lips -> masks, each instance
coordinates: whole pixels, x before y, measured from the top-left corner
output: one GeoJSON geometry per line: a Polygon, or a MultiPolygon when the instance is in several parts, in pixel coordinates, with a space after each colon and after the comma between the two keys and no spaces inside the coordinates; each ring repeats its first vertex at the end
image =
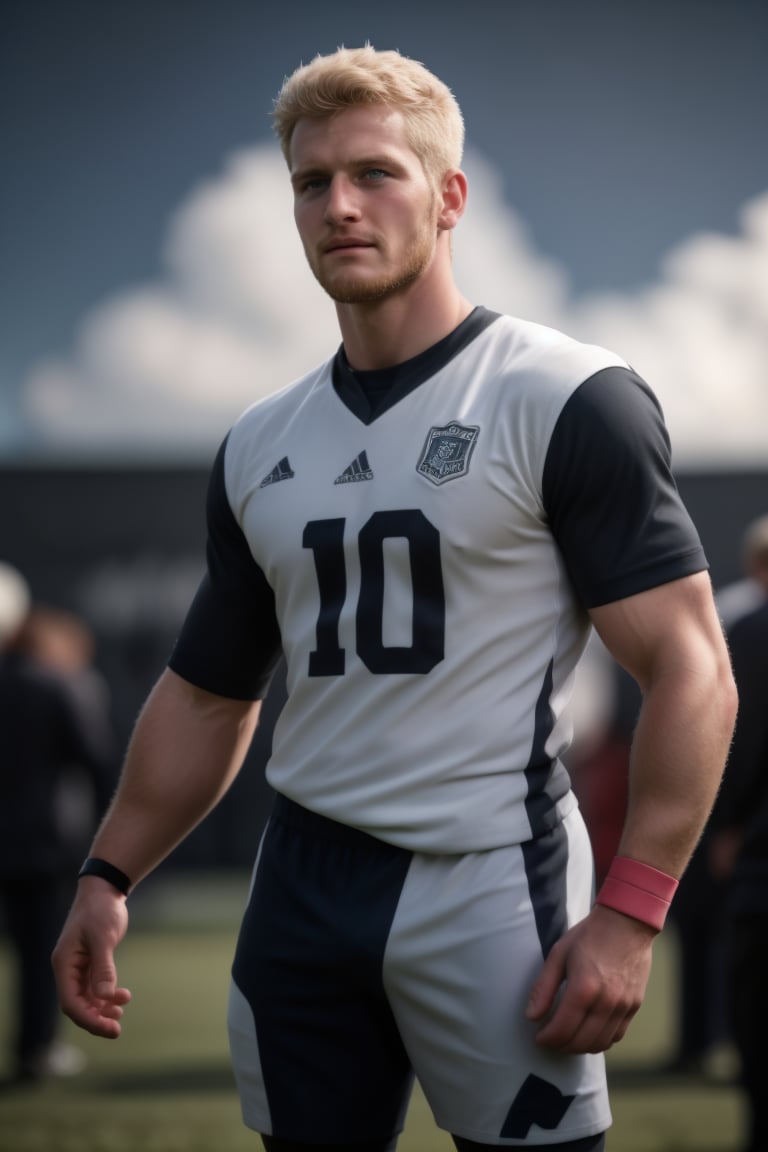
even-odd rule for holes
{"type": "Polygon", "coordinates": [[[330,242],[323,249],[324,253],[328,253],[350,249],[370,248],[374,246],[370,241],[359,238],[345,238],[343,239],[337,239],[330,242]]]}

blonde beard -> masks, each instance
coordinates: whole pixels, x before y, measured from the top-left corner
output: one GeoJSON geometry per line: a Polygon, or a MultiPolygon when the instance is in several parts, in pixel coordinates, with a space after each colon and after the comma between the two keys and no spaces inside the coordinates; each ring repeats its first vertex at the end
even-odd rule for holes
{"type": "Polygon", "coordinates": [[[329,283],[315,272],[316,278],[326,292],[336,303],[349,304],[371,303],[383,300],[402,292],[419,279],[430,263],[432,254],[423,252],[418,252],[418,258],[414,256],[398,274],[390,277],[383,277],[377,280],[361,281],[350,278],[346,281],[340,277],[329,283]]]}
{"type": "Polygon", "coordinates": [[[324,276],[317,265],[310,259],[310,267],[319,284],[336,303],[349,304],[360,304],[378,302],[403,292],[421,277],[434,258],[437,226],[434,195],[426,223],[406,253],[402,266],[389,275],[367,281],[341,275],[332,278],[324,276]]]}

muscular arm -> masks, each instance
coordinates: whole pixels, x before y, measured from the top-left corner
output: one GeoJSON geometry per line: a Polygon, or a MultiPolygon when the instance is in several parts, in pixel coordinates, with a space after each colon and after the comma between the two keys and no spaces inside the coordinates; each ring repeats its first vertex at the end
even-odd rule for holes
{"type": "Polygon", "coordinates": [[[204,817],[224,795],[238,773],[257,725],[260,705],[214,695],[195,687],[167,668],[153,689],[140,715],[131,741],[116,795],[94,841],[90,854],[105,858],[125,872],[135,884],[145,877],[204,817]]]}
{"type": "MultiPolygon", "coordinates": [[[[677,877],[683,873],[712,808],[722,774],[735,719],[736,697],[727,651],[712,599],[709,579],[703,572],[592,610],[592,621],[612,655],[636,680],[644,697],[631,754],[629,800],[619,852],[677,877]]],[[[537,1037],[543,1045],[570,1052],[603,1050],[621,1038],[642,1001],[650,969],[653,930],[638,921],[598,905],[586,919],[572,929],[552,950],[533,993],[528,1017],[543,1022],[537,1037]],[[567,987],[555,1011],[548,1017],[563,979],[567,987]]]]}
{"type": "MultiPolygon", "coordinates": [[[[140,715],[128,751],[117,792],[91,847],[91,855],[106,859],[129,876],[134,884],[146,876],[202,819],[223,796],[240,769],[258,720],[260,704],[229,699],[198,689],[167,669],[150,695],[140,715]]],[[[130,997],[128,991],[117,987],[113,951],[127,930],[126,899],[102,878],[86,877],[79,881],[78,893],[54,953],[53,961],[62,1009],[79,1025],[99,1036],[119,1036],[122,1008],[130,997]]]]}

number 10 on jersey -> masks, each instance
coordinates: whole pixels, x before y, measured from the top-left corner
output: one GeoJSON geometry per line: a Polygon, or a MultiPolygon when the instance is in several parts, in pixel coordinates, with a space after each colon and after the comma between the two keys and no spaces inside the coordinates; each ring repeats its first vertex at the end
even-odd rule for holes
{"type": "MultiPolygon", "coordinates": [[[[357,539],[360,567],[360,589],[355,619],[356,653],[371,673],[378,674],[427,674],[445,657],[445,601],[439,532],[418,508],[375,512],[361,528],[357,539]],[[413,597],[412,612],[412,643],[407,646],[384,645],[383,633],[385,586],[384,542],[388,539],[405,539],[408,546],[413,597]]],[[[316,627],[316,649],[309,654],[309,676],[339,676],[345,673],[346,653],[339,640],[339,623],[347,595],[347,576],[344,550],[345,518],[308,521],[303,534],[303,547],[312,550],[317,576],[320,606],[316,627]]]]}

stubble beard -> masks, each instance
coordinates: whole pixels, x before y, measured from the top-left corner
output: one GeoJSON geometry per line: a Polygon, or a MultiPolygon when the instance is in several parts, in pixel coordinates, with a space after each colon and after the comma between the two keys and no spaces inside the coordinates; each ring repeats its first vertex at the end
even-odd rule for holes
{"type": "Polygon", "coordinates": [[[420,277],[428,264],[428,260],[422,259],[410,263],[394,277],[383,277],[377,280],[361,281],[350,278],[327,278],[315,273],[318,281],[334,302],[342,304],[360,304],[380,302],[404,291],[420,277]]]}
{"type": "Polygon", "coordinates": [[[376,279],[365,280],[352,276],[325,276],[318,262],[310,261],[312,272],[325,291],[337,304],[362,304],[379,302],[403,292],[419,279],[428,267],[434,257],[436,225],[433,212],[406,252],[402,265],[390,274],[376,279]]]}

